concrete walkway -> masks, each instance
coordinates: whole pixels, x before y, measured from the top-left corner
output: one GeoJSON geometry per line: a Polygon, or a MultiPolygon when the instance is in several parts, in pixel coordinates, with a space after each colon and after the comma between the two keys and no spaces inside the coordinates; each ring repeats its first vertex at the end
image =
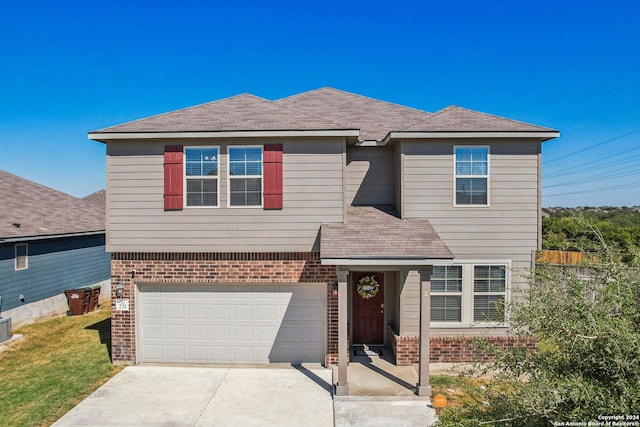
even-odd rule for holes
{"type": "MultiPolygon", "coordinates": [[[[299,367],[276,365],[257,367],[166,366],[139,365],[127,367],[59,420],[53,426],[57,427],[86,426],[129,426],[154,427],[165,426],[188,427],[223,426],[323,426],[429,426],[433,423],[435,414],[428,400],[409,395],[389,397],[354,396],[332,399],[332,371],[316,365],[299,367]]],[[[357,376],[353,380],[366,381],[375,377],[357,376]]],[[[371,375],[377,372],[368,370],[371,375]]]]}

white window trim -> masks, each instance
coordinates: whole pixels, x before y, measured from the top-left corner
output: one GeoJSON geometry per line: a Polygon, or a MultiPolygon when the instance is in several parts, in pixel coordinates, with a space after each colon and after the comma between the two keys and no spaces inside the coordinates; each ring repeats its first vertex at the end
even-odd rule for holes
{"type": "MultiPolygon", "coordinates": [[[[509,323],[509,312],[505,313],[505,322],[481,322],[473,320],[474,293],[474,266],[480,265],[505,266],[505,303],[508,304],[511,300],[511,260],[457,260],[453,265],[458,265],[462,266],[462,293],[461,322],[441,322],[431,321],[429,327],[442,329],[451,328],[478,328],[501,327],[507,327],[509,323]]],[[[457,293],[450,293],[432,292],[432,295],[457,295],[457,293]]]]}
{"type": "Polygon", "coordinates": [[[215,209],[220,208],[220,191],[221,169],[221,153],[220,146],[183,146],[183,153],[183,207],[186,209],[215,209]],[[187,165],[186,150],[188,149],[216,149],[218,153],[218,170],[216,176],[198,176],[200,177],[193,176],[194,179],[217,179],[217,198],[215,206],[187,206],[187,178],[186,169],[187,165]]]}
{"type": "Polygon", "coordinates": [[[490,208],[490,188],[491,154],[489,145],[453,145],[453,206],[460,208],[490,208]],[[456,152],[458,148],[487,148],[487,175],[457,175],[457,159],[456,152]],[[457,186],[457,178],[486,178],[487,182],[487,204],[457,204],[456,190],[457,186]]]}
{"type": "Polygon", "coordinates": [[[14,245],[14,269],[15,271],[19,271],[28,269],[29,259],[29,251],[28,244],[26,243],[19,243],[14,245]],[[24,246],[25,248],[25,253],[26,253],[24,257],[25,261],[25,266],[20,268],[18,266],[18,247],[20,246],[24,246]]]}
{"type": "Polygon", "coordinates": [[[231,146],[227,146],[227,160],[226,164],[227,168],[227,177],[226,181],[227,187],[227,208],[236,209],[263,209],[264,205],[264,145],[233,145],[231,146]],[[229,151],[234,148],[260,148],[261,151],[262,175],[244,175],[231,177],[230,168],[230,158],[229,151]],[[244,206],[235,206],[231,205],[230,186],[231,188],[230,181],[234,178],[261,178],[261,192],[260,205],[244,206]]]}

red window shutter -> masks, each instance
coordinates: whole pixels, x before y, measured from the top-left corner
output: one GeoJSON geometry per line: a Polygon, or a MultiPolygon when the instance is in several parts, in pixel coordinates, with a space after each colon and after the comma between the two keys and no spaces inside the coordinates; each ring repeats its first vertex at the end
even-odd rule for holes
{"type": "Polygon", "coordinates": [[[263,152],[264,174],[264,201],[263,205],[265,210],[277,210],[283,208],[283,194],[282,171],[282,144],[265,144],[263,152]]]}
{"type": "Polygon", "coordinates": [[[183,210],[183,146],[165,146],[164,159],[164,210],[183,210]]]}

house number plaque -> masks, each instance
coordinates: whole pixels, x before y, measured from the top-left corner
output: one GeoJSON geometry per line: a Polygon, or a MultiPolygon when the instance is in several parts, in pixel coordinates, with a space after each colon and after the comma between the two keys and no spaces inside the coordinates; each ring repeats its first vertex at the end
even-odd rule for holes
{"type": "Polygon", "coordinates": [[[116,301],[116,310],[119,311],[128,311],[129,309],[129,299],[121,299],[116,301]]]}

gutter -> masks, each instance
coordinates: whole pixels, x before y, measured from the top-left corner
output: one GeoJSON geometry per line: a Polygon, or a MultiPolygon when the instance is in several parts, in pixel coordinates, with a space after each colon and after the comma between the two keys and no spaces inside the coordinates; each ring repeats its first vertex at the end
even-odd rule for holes
{"type": "Polygon", "coordinates": [[[34,240],[40,240],[62,238],[87,236],[103,234],[105,233],[105,230],[97,230],[99,231],[94,231],[71,233],[52,234],[46,235],[42,235],[24,236],[14,237],[0,238],[0,243],[6,243],[27,241],[34,240]]]}

